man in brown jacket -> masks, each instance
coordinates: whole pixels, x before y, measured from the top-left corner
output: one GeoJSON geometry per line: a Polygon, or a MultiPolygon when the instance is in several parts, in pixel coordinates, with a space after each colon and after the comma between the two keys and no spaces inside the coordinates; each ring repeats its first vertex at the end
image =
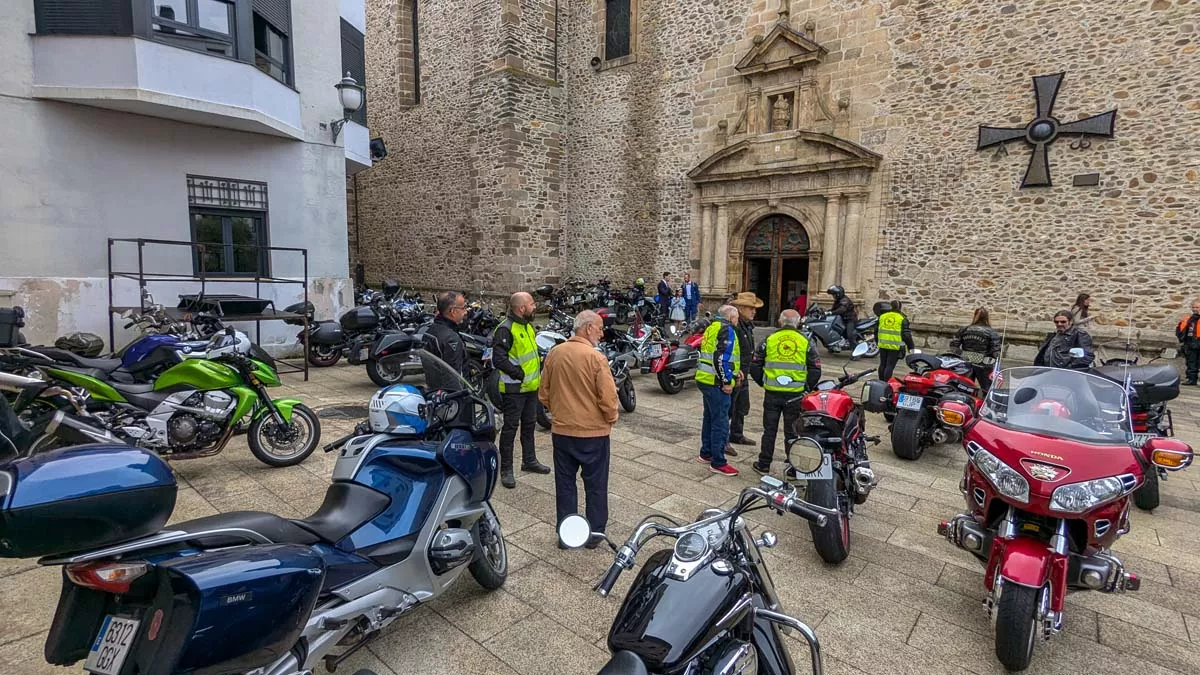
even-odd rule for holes
{"type": "MultiPolygon", "coordinates": [[[[578,510],[576,474],[582,472],[586,498],[586,516],[593,532],[605,532],[608,518],[607,490],[609,473],[611,427],[618,419],[618,401],[616,387],[607,360],[595,348],[603,333],[603,320],[594,311],[582,311],[575,317],[574,336],[551,350],[544,361],[539,398],[552,415],[552,438],[556,496],[556,515],[558,523],[578,510]]],[[[595,537],[585,545],[594,549],[601,541],[595,537]]]]}

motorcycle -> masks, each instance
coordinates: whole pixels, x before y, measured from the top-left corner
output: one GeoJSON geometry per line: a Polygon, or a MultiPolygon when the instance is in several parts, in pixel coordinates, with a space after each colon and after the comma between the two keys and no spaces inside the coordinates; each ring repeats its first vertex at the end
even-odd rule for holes
{"type": "Polygon", "coordinates": [[[292,520],[265,512],[224,513],[163,527],[174,505],[177,487],[168,465],[145,451],[122,446],[87,446],[66,449],[9,464],[3,471],[12,501],[0,525],[5,557],[43,556],[39,564],[64,567],[62,592],[44,650],[46,661],[60,666],[79,662],[93,673],[160,673],[177,672],[307,674],[323,667],[331,672],[400,617],[443,594],[466,571],[488,591],[502,587],[508,574],[507,551],[499,521],[489,501],[498,473],[491,409],[464,384],[462,389],[419,395],[414,387],[376,406],[367,430],[326,447],[339,453],[322,507],[307,518],[292,520]],[[411,395],[422,401],[413,417],[409,406],[392,407],[411,395]],[[79,509],[73,500],[86,496],[87,509],[79,509]],[[35,527],[53,518],[56,528],[35,527]]]}
{"type": "Polygon", "coordinates": [[[1119,537],[1130,530],[1129,496],[1156,467],[1177,472],[1192,462],[1192,448],[1178,440],[1154,437],[1138,450],[1129,446],[1131,434],[1128,396],[1122,384],[1080,371],[1039,367],[1019,367],[1001,371],[978,413],[963,402],[944,400],[939,405],[945,418],[966,428],[964,447],[969,458],[960,487],[969,511],[939,524],[937,533],[976,557],[985,567],[985,607],[995,627],[995,653],[1003,666],[1015,672],[1029,667],[1036,643],[1062,631],[1065,599],[1067,592],[1088,590],[1111,593],[1139,590],[1140,582],[1110,550],[1119,537]]]}
{"type": "Polygon", "coordinates": [[[69,389],[38,379],[0,372],[0,390],[6,394],[0,397],[0,465],[20,457],[28,457],[57,446],[90,443],[114,443],[118,441],[114,435],[83,418],[90,417],[83,399],[69,389]]]}
{"type": "MultiPolygon", "coordinates": [[[[367,360],[361,353],[382,333],[391,331],[398,332],[405,326],[405,321],[387,294],[369,291],[366,304],[357,306],[345,312],[338,321],[313,321],[314,308],[311,303],[296,303],[285,308],[285,312],[308,316],[307,328],[297,334],[297,339],[305,348],[306,358],[311,366],[320,368],[333,366],[344,356],[353,364],[357,365],[367,360]]],[[[284,321],[291,325],[304,326],[304,319],[289,318],[284,321]]],[[[379,386],[393,383],[389,381],[379,386]]]]}
{"type": "MultiPolygon", "coordinates": [[[[800,329],[811,339],[816,338],[829,353],[838,353],[851,347],[844,334],[844,324],[840,316],[826,312],[818,304],[813,304],[808,310],[800,329]]],[[[859,321],[854,325],[859,340],[867,344],[869,349],[862,356],[873,358],[878,355],[878,346],[876,336],[878,317],[873,316],[859,321]]]]}
{"type": "Polygon", "coordinates": [[[48,379],[86,393],[93,423],[113,433],[121,441],[166,455],[172,459],[187,459],[210,456],[221,452],[243,420],[248,419],[248,445],[254,457],[271,466],[289,466],[301,463],[317,447],[321,425],[315,413],[297,399],[271,399],[266,388],[281,385],[271,357],[230,328],[210,339],[204,359],[187,359],[169,368],[151,384],[130,384],[108,381],[97,371],[53,365],[38,366],[48,379]]]}
{"type": "Polygon", "coordinates": [[[902,459],[918,460],[928,445],[958,442],[961,438],[961,427],[941,418],[939,403],[945,400],[959,402],[975,410],[979,408],[982,392],[974,378],[971,364],[952,354],[930,355],[915,351],[905,356],[905,362],[912,371],[901,379],[894,377],[886,382],[879,380],[870,381],[864,390],[864,404],[869,412],[882,412],[891,418],[891,436],[893,452],[902,459]]]}
{"type": "Polygon", "coordinates": [[[651,360],[650,372],[656,375],[660,388],[666,393],[672,395],[680,393],[687,381],[693,379],[698,365],[699,351],[707,324],[697,326],[695,331],[681,341],[670,342],[658,359],[651,360]]]}
{"type": "MultiPolygon", "coordinates": [[[[563,328],[563,332],[552,330],[543,330],[536,332],[535,341],[538,347],[539,359],[543,364],[549,351],[555,346],[567,341],[571,335],[570,324],[564,324],[553,320],[552,325],[557,328],[563,328]]],[[[537,404],[536,420],[538,425],[544,429],[549,430],[552,426],[552,414],[544,407],[539,400],[537,404]]],[[[494,376],[496,390],[499,391],[499,371],[494,376]]]]}
{"type": "MultiPolygon", "coordinates": [[[[785,441],[788,478],[807,481],[806,499],[811,503],[837,514],[822,527],[810,521],[809,525],[814,545],[820,557],[827,563],[840,563],[847,557],[850,543],[850,522],[855,506],[865,503],[869,494],[878,482],[871,468],[866,449],[867,442],[880,443],[880,438],[865,435],[865,416],[861,406],[844,389],[874,372],[872,368],[851,376],[843,366],[843,376],[836,381],[826,380],[819,383],[816,390],[799,397],[801,414],[796,423],[794,437],[785,441]]],[[[860,343],[853,352],[860,356],[865,353],[867,345],[860,343]]]]}
{"type": "Polygon", "coordinates": [[[706,509],[694,523],[682,524],[664,515],[649,515],[619,548],[602,533],[592,533],[586,519],[578,515],[567,516],[559,526],[559,539],[568,548],[579,548],[595,538],[604,540],[615,552],[615,560],[593,590],[606,598],[623,570],[632,569],[643,546],[658,535],[676,538],[674,548],[653,552],[630,587],[609,631],[607,644],[614,656],[600,673],[643,675],[650,673],[758,673],[786,675],[796,672],[779,626],[795,629],[809,644],[813,675],[821,675],[824,661],[815,631],[799,620],[782,613],[781,603],[760,550],[775,546],[779,538],[769,531],[754,539],[742,514],[754,508],[768,508],[779,514],[789,512],[821,525],[837,514],[810,504],[797,497],[796,489],[771,476],[763,476],[758,486],[744,488],[730,510],[706,509]]]}

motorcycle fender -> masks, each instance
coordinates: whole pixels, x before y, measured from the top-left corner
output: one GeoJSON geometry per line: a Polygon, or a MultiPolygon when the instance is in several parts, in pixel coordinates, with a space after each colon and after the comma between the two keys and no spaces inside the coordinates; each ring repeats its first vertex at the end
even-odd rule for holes
{"type": "Polygon", "coordinates": [[[300,405],[303,403],[298,399],[292,399],[275,399],[266,405],[260,407],[254,415],[254,419],[257,419],[265,414],[269,414],[271,405],[278,410],[286,423],[291,424],[293,410],[296,405],[300,405]]]}
{"type": "Polygon", "coordinates": [[[233,414],[230,419],[230,423],[235,423],[245,418],[254,408],[258,400],[258,394],[252,387],[238,386],[232,387],[228,390],[237,398],[237,403],[233,414]]]}
{"type": "Polygon", "coordinates": [[[51,376],[87,390],[93,399],[98,401],[123,403],[127,400],[110,385],[102,380],[75,371],[55,368],[46,368],[47,373],[51,376]]]}
{"type": "Polygon", "coordinates": [[[999,564],[1000,575],[1006,581],[1033,588],[1042,588],[1049,579],[1052,564],[1055,554],[1043,542],[1027,537],[1018,537],[1005,541],[999,564]]]}
{"type": "Polygon", "coordinates": [[[393,353],[397,353],[413,349],[415,340],[411,335],[401,332],[384,334],[371,346],[370,353],[370,358],[377,359],[382,356],[393,353]]]}

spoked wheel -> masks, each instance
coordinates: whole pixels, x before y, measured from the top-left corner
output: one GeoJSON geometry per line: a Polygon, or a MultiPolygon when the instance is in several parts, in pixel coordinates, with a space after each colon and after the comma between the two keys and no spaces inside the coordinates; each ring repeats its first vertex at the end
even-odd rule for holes
{"type": "Polygon", "coordinates": [[[1010,671],[1022,671],[1030,666],[1040,622],[1038,618],[1038,602],[1043,590],[1010,583],[1004,585],[996,611],[995,653],[998,659],[1004,667],[1010,671]]]}
{"type": "Polygon", "coordinates": [[[865,358],[873,358],[878,356],[879,352],[879,348],[878,344],[874,341],[868,341],[868,350],[866,354],[865,353],[865,358]]]}
{"type": "Polygon", "coordinates": [[[631,413],[635,411],[636,407],[636,394],[633,383],[632,378],[628,376],[618,389],[618,396],[620,404],[625,411],[631,413]]]}
{"type": "Polygon", "coordinates": [[[848,511],[838,508],[838,491],[843,489],[841,476],[835,473],[833,480],[820,480],[808,481],[806,499],[813,504],[828,509],[839,510],[840,517],[828,519],[826,525],[822,528],[811,521],[809,525],[814,544],[819,556],[827,563],[838,564],[848,556],[850,528],[848,511]]]}
{"type": "Polygon", "coordinates": [[[1133,499],[1136,506],[1140,509],[1150,511],[1158,507],[1160,503],[1159,484],[1159,476],[1157,467],[1152,465],[1145,470],[1145,482],[1134,492],[1133,499]]]}
{"type": "Polygon", "coordinates": [[[282,426],[276,423],[272,415],[267,411],[252,422],[248,432],[248,444],[251,451],[257,459],[271,466],[280,467],[296,465],[305,460],[317,447],[321,433],[320,423],[316,414],[306,406],[299,404],[293,408],[291,422],[282,426]]]}
{"type": "Polygon", "coordinates": [[[900,458],[908,460],[918,460],[923,453],[924,445],[922,435],[923,413],[905,410],[897,414],[893,423],[891,436],[893,452],[900,458]]]}
{"type": "Polygon", "coordinates": [[[334,366],[341,358],[341,350],[337,348],[327,345],[315,345],[310,343],[307,348],[306,352],[308,361],[311,366],[320,368],[334,366]]]}
{"type": "Polygon", "coordinates": [[[683,389],[685,381],[676,377],[672,374],[666,371],[660,371],[657,376],[660,387],[667,394],[672,395],[680,393],[683,389]]]}
{"type": "Polygon", "coordinates": [[[371,359],[367,361],[366,370],[369,377],[377,386],[384,387],[400,383],[406,377],[403,368],[404,358],[398,355],[379,359],[371,359]]]}
{"type": "Polygon", "coordinates": [[[478,519],[472,530],[478,549],[475,559],[469,564],[469,570],[477,582],[486,590],[495,590],[503,586],[507,577],[507,550],[499,522],[490,504],[487,504],[484,515],[478,519]]]}
{"type": "Polygon", "coordinates": [[[549,410],[544,407],[539,400],[537,404],[537,424],[548,431],[552,426],[552,416],[549,410]]]}

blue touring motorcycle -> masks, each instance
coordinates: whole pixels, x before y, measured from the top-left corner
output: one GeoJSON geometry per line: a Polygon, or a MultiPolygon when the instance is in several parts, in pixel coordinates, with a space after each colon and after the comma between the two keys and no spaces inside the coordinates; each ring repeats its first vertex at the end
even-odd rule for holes
{"type": "Polygon", "coordinates": [[[45,660],[58,666],[83,662],[85,670],[101,675],[192,673],[274,675],[309,675],[321,664],[331,671],[403,613],[441,594],[466,570],[486,589],[498,589],[508,577],[507,551],[498,519],[489,502],[498,474],[493,409],[444,363],[426,352],[416,351],[426,374],[439,371],[441,387],[457,381],[460,385],[425,393],[409,385],[393,385],[371,398],[369,423],[325,449],[339,452],[332,482],[318,511],[308,518],[292,520],[264,512],[231,512],[165,526],[175,503],[176,485],[169,467],[153,453],[122,445],[79,445],[0,465],[0,557],[42,557],[39,564],[63,566],[63,588],[45,647],[45,660]]]}

